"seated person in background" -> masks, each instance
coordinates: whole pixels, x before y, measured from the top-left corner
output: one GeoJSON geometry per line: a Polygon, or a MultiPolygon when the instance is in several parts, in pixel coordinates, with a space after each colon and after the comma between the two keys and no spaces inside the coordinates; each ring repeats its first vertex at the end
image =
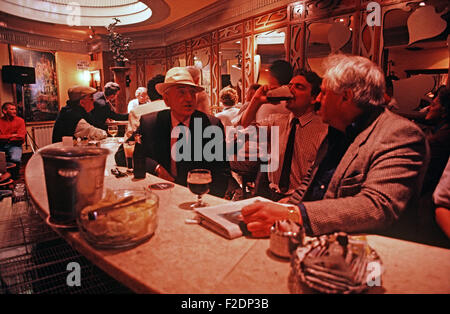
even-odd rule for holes
{"type": "MultiPolygon", "coordinates": [[[[286,107],[290,114],[273,114],[256,124],[260,126],[268,126],[270,131],[272,127],[278,127],[279,141],[268,146],[273,149],[273,145],[278,145],[278,168],[270,172],[260,172],[256,181],[255,194],[277,201],[293,193],[298,188],[316,156],[317,151],[327,132],[327,126],[314,111],[315,100],[320,92],[321,78],[314,72],[297,70],[288,86],[294,98],[287,101],[286,107]]],[[[247,120],[253,121],[260,106],[268,101],[266,97],[269,86],[265,85],[255,93],[246,112],[247,120]]]]}
{"type": "Polygon", "coordinates": [[[450,155],[450,88],[444,88],[439,90],[439,92],[434,99],[432,104],[428,107],[428,111],[425,117],[426,122],[433,123],[425,133],[430,147],[430,161],[428,169],[425,176],[422,193],[433,192],[441,176],[450,155]]]}
{"type": "Polygon", "coordinates": [[[442,230],[450,240],[450,157],[447,164],[447,165],[439,182],[434,192],[433,197],[434,204],[436,205],[435,213],[436,221],[442,230]]]}
{"type": "Polygon", "coordinates": [[[147,92],[147,88],[143,87],[140,87],[136,89],[135,96],[136,98],[131,100],[128,104],[128,108],[127,112],[130,113],[130,111],[137,107],[146,103],[150,100],[149,99],[147,92]]]}
{"type": "Polygon", "coordinates": [[[12,175],[15,180],[18,176],[22,154],[22,145],[25,140],[26,132],[25,124],[24,120],[16,115],[17,113],[16,104],[9,102],[5,102],[2,107],[2,113],[3,115],[0,120],[0,151],[5,152],[7,161],[17,164],[12,175]]]}
{"type": "Polygon", "coordinates": [[[238,115],[239,109],[234,107],[238,100],[238,95],[236,90],[230,86],[227,86],[220,91],[219,95],[219,99],[221,103],[224,107],[223,111],[216,114],[216,117],[219,118],[224,126],[232,126],[232,120],[238,115]]]}
{"type": "Polygon", "coordinates": [[[115,102],[120,91],[120,87],[117,83],[111,82],[107,82],[104,88],[104,92],[98,92],[94,94],[94,109],[90,113],[94,126],[103,130],[107,130],[107,125],[106,123],[107,119],[122,121],[128,120],[128,114],[120,114],[115,112],[114,107],[115,102]]]}
{"type": "MultiPolygon", "coordinates": [[[[202,112],[206,114],[211,114],[211,104],[210,97],[207,92],[204,90],[199,92],[198,92],[196,97],[197,99],[197,110],[202,112]]],[[[197,86],[200,86],[201,70],[195,66],[188,66],[187,69],[192,77],[192,78],[194,82],[197,86]]]]}
{"type": "Polygon", "coordinates": [[[146,160],[147,172],[167,180],[187,186],[187,173],[192,169],[210,169],[212,177],[212,183],[210,187],[210,193],[219,197],[223,197],[227,188],[230,172],[229,164],[226,160],[225,142],[223,126],[219,119],[196,110],[196,93],[204,89],[196,85],[185,67],[174,67],[167,72],[164,83],[157,84],[156,88],[170,109],[151,113],[141,116],[140,123],[136,133],[140,134],[146,160]],[[220,146],[222,151],[215,151],[214,156],[205,156],[209,151],[205,144],[211,145],[211,141],[215,143],[214,147],[220,146]],[[207,127],[211,130],[220,132],[212,138],[203,138],[203,132],[207,127]],[[182,161],[175,161],[181,156],[182,161]],[[176,146],[183,143],[181,148],[176,146]]]}
{"type": "Polygon", "coordinates": [[[155,86],[156,84],[164,82],[164,75],[159,74],[154,77],[148,81],[147,86],[147,90],[150,101],[145,104],[137,107],[129,112],[128,125],[126,135],[128,137],[135,131],[139,125],[139,120],[142,115],[156,111],[159,111],[164,109],[168,109],[164,102],[161,95],[156,91],[155,86]]]}
{"type": "Polygon", "coordinates": [[[380,68],[366,58],[358,56],[349,56],[337,54],[326,58],[326,70],[318,99],[321,103],[319,114],[324,122],[329,125],[328,135],[319,147],[316,159],[302,182],[301,186],[289,200],[290,207],[263,202],[255,203],[243,208],[242,215],[249,231],[255,236],[268,236],[273,223],[278,220],[289,219],[303,225],[308,236],[316,236],[337,231],[350,232],[368,232],[385,228],[397,221],[404,211],[416,206],[429,158],[429,152],[424,133],[414,123],[385,109],[384,91],[385,87],[384,77],[380,68]]]}
{"type": "Polygon", "coordinates": [[[94,127],[91,116],[87,113],[93,109],[93,94],[97,92],[94,88],[83,86],[74,86],[68,90],[69,101],[67,101],[67,105],[61,109],[56,119],[53,130],[52,139],[52,143],[61,142],[63,136],[71,136],[75,138],[81,138],[86,137],[93,140],[100,140],[106,138],[108,134],[104,130],[94,127]]]}
{"type": "Polygon", "coordinates": [[[252,84],[247,88],[247,92],[245,97],[245,101],[241,108],[240,108],[237,116],[232,120],[232,124],[235,125],[237,125],[241,119],[242,116],[244,112],[247,108],[252,98],[255,93],[261,86],[260,84],[252,84]]]}

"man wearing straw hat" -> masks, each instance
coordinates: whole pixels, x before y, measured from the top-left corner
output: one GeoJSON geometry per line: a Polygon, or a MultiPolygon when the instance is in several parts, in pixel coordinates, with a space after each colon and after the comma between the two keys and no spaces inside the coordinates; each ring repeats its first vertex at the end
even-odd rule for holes
{"type": "Polygon", "coordinates": [[[225,194],[230,176],[230,170],[226,155],[224,128],[219,119],[197,110],[196,94],[205,89],[196,85],[187,69],[183,67],[174,67],[167,72],[164,83],[156,84],[156,90],[163,96],[163,100],[170,109],[154,112],[141,116],[140,123],[136,133],[141,135],[141,140],[143,145],[147,172],[182,185],[186,185],[188,172],[193,169],[210,169],[212,177],[212,183],[210,187],[210,193],[221,197],[225,194]],[[203,136],[206,128],[216,132],[212,137],[203,136]],[[212,146],[216,148],[211,157],[207,148],[212,146]],[[183,159],[177,158],[177,154],[183,155],[183,159]]]}

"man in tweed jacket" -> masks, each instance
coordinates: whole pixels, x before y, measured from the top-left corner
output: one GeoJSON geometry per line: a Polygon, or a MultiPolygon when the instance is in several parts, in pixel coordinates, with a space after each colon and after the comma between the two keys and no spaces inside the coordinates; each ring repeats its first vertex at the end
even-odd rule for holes
{"type": "Polygon", "coordinates": [[[423,179],[429,160],[429,150],[424,134],[415,124],[383,108],[384,80],[383,74],[378,67],[366,58],[355,56],[334,55],[328,58],[321,92],[317,99],[321,101],[320,116],[329,126],[329,133],[320,146],[316,159],[296,193],[289,200],[290,206],[260,202],[245,207],[242,211],[243,218],[253,236],[268,236],[271,225],[277,220],[290,219],[303,225],[308,235],[315,236],[339,231],[352,232],[367,232],[384,229],[399,219],[400,215],[417,202],[423,179]]]}

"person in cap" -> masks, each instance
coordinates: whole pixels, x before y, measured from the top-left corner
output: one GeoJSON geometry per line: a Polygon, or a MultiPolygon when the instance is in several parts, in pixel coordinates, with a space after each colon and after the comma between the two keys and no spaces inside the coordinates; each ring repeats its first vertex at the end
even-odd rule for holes
{"type": "Polygon", "coordinates": [[[0,121],[0,151],[5,152],[7,161],[17,164],[12,173],[14,179],[18,177],[18,171],[20,167],[22,152],[22,145],[25,140],[26,131],[24,119],[17,117],[17,109],[15,104],[10,102],[3,103],[2,110],[3,115],[0,121]]]}
{"type": "Polygon", "coordinates": [[[104,130],[94,127],[92,119],[88,113],[93,109],[93,94],[97,92],[97,90],[93,88],[84,86],[74,86],[68,89],[69,100],[67,101],[67,105],[61,109],[56,119],[53,130],[52,139],[52,143],[61,142],[63,136],[71,136],[75,138],[82,138],[86,137],[93,140],[100,140],[106,138],[108,134],[104,130]]]}
{"type": "Polygon", "coordinates": [[[163,100],[170,109],[150,113],[141,116],[139,126],[135,133],[140,134],[143,148],[143,153],[146,158],[146,166],[147,172],[173,182],[183,185],[187,185],[187,173],[192,169],[210,169],[212,177],[212,183],[210,187],[210,193],[223,198],[230,178],[230,167],[225,155],[225,145],[224,128],[219,119],[197,110],[196,94],[204,89],[196,85],[187,69],[183,67],[174,67],[167,72],[164,82],[156,84],[157,91],[163,96],[163,100]],[[216,148],[221,147],[212,159],[205,156],[206,146],[211,140],[216,148]],[[207,137],[203,138],[204,130],[211,126],[213,127],[208,130],[219,131],[212,139],[207,137]],[[184,143],[182,155],[186,158],[177,161],[177,152],[182,153],[176,148],[179,143],[184,143]]]}
{"type": "Polygon", "coordinates": [[[98,128],[105,130],[107,130],[107,120],[110,119],[111,120],[124,121],[128,120],[128,113],[124,114],[116,113],[114,109],[118,94],[120,93],[120,87],[118,83],[112,82],[105,83],[104,92],[96,92],[93,97],[94,99],[94,109],[90,113],[93,120],[93,125],[98,128]]]}

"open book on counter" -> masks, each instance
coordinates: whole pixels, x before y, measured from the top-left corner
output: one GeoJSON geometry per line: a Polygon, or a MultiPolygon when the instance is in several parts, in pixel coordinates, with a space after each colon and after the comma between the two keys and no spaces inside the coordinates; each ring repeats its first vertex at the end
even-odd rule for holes
{"type": "MultiPolygon", "coordinates": [[[[274,202],[270,200],[262,197],[253,197],[245,200],[237,201],[219,205],[200,208],[196,209],[201,225],[229,239],[233,239],[245,235],[250,235],[241,217],[241,209],[246,206],[258,201],[274,202]]],[[[292,204],[282,204],[280,205],[292,206],[292,204]]]]}

